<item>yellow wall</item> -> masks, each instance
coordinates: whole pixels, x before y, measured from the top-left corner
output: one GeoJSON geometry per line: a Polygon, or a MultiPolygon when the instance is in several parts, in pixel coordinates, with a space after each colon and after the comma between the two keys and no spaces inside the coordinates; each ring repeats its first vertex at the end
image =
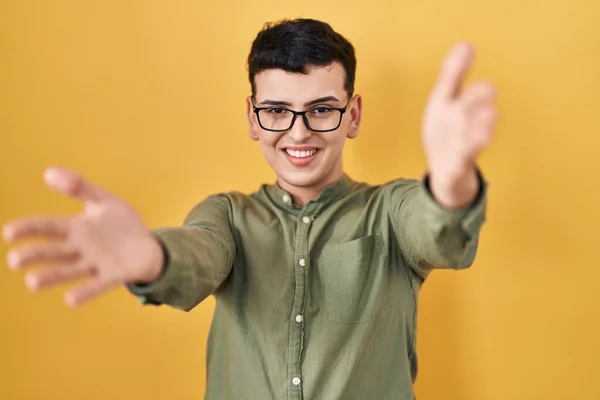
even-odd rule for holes
{"type": "MultiPolygon", "coordinates": [[[[252,38],[265,20],[306,15],[327,20],[356,44],[359,62],[357,88],[365,96],[363,135],[347,147],[347,171],[356,178],[379,182],[399,176],[418,177],[425,166],[419,139],[420,114],[441,56],[456,39],[471,39],[480,51],[473,77],[489,77],[499,84],[502,121],[494,144],[481,163],[491,183],[489,215],[476,265],[466,273],[436,272],[423,290],[419,322],[420,377],[417,386],[419,400],[600,399],[600,269],[598,265],[600,198],[598,186],[600,134],[600,4],[595,0],[533,2],[520,0],[474,1],[368,1],[352,7],[344,0],[286,2],[276,1],[61,1],[3,0],[0,4],[0,219],[38,212],[72,213],[79,205],[46,190],[40,180],[43,167],[56,162],[75,168],[134,204],[150,226],[179,223],[192,204],[211,192],[233,189],[248,191],[273,178],[258,149],[247,137],[243,98],[249,92],[244,63],[252,38]]],[[[83,309],[71,310],[62,305],[62,289],[35,296],[25,291],[21,274],[10,273],[3,263],[0,272],[0,399],[199,399],[203,395],[205,343],[213,305],[212,299],[188,314],[164,308],[142,308],[122,289],[83,309]]]]}

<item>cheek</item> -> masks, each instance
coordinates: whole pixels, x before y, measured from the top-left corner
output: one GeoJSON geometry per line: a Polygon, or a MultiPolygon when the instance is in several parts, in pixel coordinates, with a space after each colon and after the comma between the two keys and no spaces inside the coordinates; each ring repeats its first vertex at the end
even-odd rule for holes
{"type": "Polygon", "coordinates": [[[327,159],[332,162],[335,162],[340,156],[342,152],[344,146],[345,140],[345,134],[339,132],[334,137],[330,137],[326,142],[326,149],[327,159]]]}
{"type": "Polygon", "coordinates": [[[341,149],[343,147],[346,140],[346,136],[348,131],[348,127],[343,125],[342,125],[339,130],[335,132],[335,135],[330,138],[329,139],[329,146],[336,149],[337,150],[341,149]]]}
{"type": "Polygon", "coordinates": [[[276,147],[281,136],[273,135],[266,135],[263,133],[260,137],[259,141],[261,149],[265,155],[265,156],[269,157],[270,155],[274,155],[278,151],[276,147]]]}

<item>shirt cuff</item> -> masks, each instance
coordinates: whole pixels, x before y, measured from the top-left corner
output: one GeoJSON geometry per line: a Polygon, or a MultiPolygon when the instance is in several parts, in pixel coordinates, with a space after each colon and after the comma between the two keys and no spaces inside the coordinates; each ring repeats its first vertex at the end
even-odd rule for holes
{"type": "Polygon", "coordinates": [[[166,292],[174,279],[174,268],[172,268],[172,257],[167,247],[163,233],[167,231],[169,228],[153,230],[152,233],[162,248],[164,259],[163,269],[160,276],[152,282],[144,284],[136,284],[134,283],[126,285],[126,289],[132,294],[138,297],[140,304],[147,305],[161,305],[161,302],[154,298],[157,294],[166,292]]]}
{"type": "Polygon", "coordinates": [[[430,220],[432,223],[437,224],[439,229],[445,228],[443,227],[460,225],[469,238],[477,236],[480,228],[486,219],[486,208],[488,184],[485,180],[480,170],[476,170],[479,186],[479,191],[475,200],[468,206],[458,209],[449,209],[443,206],[436,200],[430,187],[430,177],[427,173],[423,180],[424,195],[425,199],[424,202],[429,210],[432,217],[430,220]]]}

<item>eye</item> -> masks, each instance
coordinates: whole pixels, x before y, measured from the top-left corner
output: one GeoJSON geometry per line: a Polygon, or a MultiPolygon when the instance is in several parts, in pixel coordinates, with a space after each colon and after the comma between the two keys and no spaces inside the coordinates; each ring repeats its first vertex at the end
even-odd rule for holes
{"type": "Polygon", "coordinates": [[[321,115],[326,114],[332,111],[332,109],[328,107],[317,107],[310,111],[314,114],[321,115]]]}
{"type": "Polygon", "coordinates": [[[273,114],[281,114],[287,111],[288,110],[282,109],[284,108],[280,108],[274,107],[276,108],[271,108],[267,109],[267,112],[273,114]]]}

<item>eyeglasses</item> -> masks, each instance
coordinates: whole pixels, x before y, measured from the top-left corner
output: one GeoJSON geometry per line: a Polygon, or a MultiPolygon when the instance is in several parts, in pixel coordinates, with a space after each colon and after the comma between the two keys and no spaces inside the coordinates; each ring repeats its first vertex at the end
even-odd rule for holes
{"type": "Polygon", "coordinates": [[[339,108],[324,106],[318,106],[308,110],[302,111],[297,111],[291,110],[278,106],[274,106],[259,108],[254,105],[254,98],[252,99],[253,103],[253,108],[262,129],[273,132],[282,132],[289,131],[294,125],[297,116],[302,116],[306,127],[311,131],[320,133],[333,131],[338,129],[341,124],[342,118],[352,98],[352,95],[344,108],[339,108]]]}

